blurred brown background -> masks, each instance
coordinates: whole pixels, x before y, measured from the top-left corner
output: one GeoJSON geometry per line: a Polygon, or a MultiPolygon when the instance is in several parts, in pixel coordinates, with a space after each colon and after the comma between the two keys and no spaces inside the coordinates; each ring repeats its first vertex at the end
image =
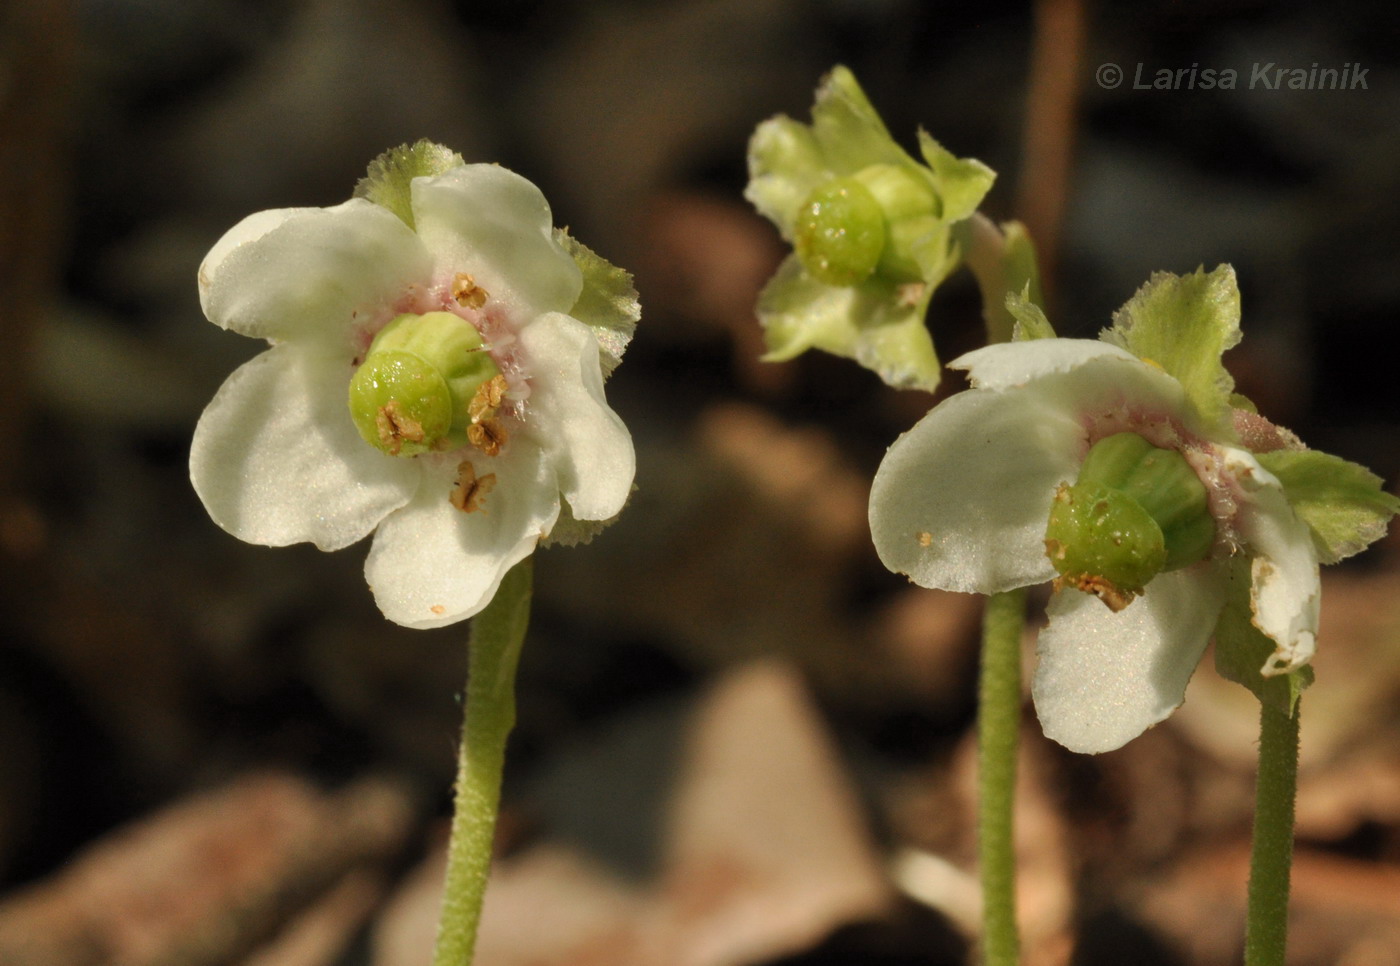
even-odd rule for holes
{"type": "MultiPolygon", "coordinates": [[[[753,298],[784,253],[774,231],[742,202],[746,141],[756,123],[779,111],[807,120],[814,85],[838,61],[852,67],[898,139],[911,146],[916,125],[1001,173],[987,212],[1030,220],[1053,267],[1051,317],[1063,335],[1093,336],[1150,272],[1233,263],[1243,291],[1245,343],[1226,358],[1244,393],[1314,446],[1400,476],[1394,328],[1400,323],[1400,14],[1384,3],[933,4],[842,0],[488,0],[11,0],[0,11],[0,698],[0,962],[407,966],[426,960],[460,708],[466,626],[410,633],[380,619],[363,584],[361,546],[336,554],[245,546],[210,524],[186,480],[187,442],[200,411],[229,371],[262,347],[202,321],[193,276],[204,251],[240,217],[261,208],[338,203],[382,149],[424,136],[531,177],[579,239],[636,274],[644,325],[607,392],[637,440],[639,491],[621,521],[590,546],[541,554],[502,824],[502,859],[481,964],[960,963],[977,917],[969,802],[977,601],[917,590],[879,568],[864,523],[868,481],[885,447],[932,404],[830,357],[762,365],[753,298]],[[1365,91],[1247,90],[1252,64],[1367,68],[1365,91]],[[1134,90],[1136,66],[1240,70],[1236,90],[1134,90]],[[1106,62],[1127,74],[1116,90],[1095,82],[1106,62]]],[[[1089,760],[1047,745],[1027,717],[1022,872],[1027,963],[1211,964],[1238,961],[1254,738],[1251,700],[1206,665],[1181,713],[1121,751],[1089,760]]],[[[1400,963],[1400,580],[1393,540],[1329,576],[1317,686],[1306,700],[1292,963],[1362,965],[1400,963]]],[[[976,290],[960,275],[936,297],[930,320],[944,360],[978,344],[976,290]]]]}

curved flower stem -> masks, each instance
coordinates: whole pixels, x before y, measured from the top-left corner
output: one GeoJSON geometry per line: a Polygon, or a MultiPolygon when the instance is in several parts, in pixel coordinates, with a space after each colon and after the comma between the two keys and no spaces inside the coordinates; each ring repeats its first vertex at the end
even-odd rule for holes
{"type": "Polygon", "coordinates": [[[532,559],[528,557],[508,572],[491,602],[473,621],[469,645],[469,673],[444,895],[433,966],[467,966],[471,963],[492,853],[507,738],[515,722],[514,678],[529,618],[533,570],[532,559]]]}
{"type": "Polygon", "coordinates": [[[979,289],[988,344],[1012,341],[1013,320],[1004,303],[1007,293],[1014,290],[1005,263],[1006,240],[1002,232],[993,221],[980,212],[975,212],[972,216],[957,226],[955,230],[968,268],[972,273],[979,289]]]}
{"type": "Polygon", "coordinates": [[[1017,963],[1019,943],[1016,922],[1013,816],[1018,732],[1021,712],[1021,642],[1026,596],[1024,589],[989,596],[984,612],[978,711],[979,759],[978,849],[983,891],[983,953],[986,966],[1013,966],[1017,963]]]}
{"type": "Polygon", "coordinates": [[[1291,715],[1268,703],[1262,703],[1261,726],[1253,840],[1248,895],[1245,966],[1284,966],[1299,747],[1298,712],[1296,705],[1291,715]]]}

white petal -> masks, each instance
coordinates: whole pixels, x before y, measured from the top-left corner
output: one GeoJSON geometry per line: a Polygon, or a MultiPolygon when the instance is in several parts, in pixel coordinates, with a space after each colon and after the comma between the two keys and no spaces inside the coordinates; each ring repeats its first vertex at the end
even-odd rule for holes
{"type": "Polygon", "coordinates": [[[1207,563],[1159,575],[1149,584],[1144,595],[1116,614],[1094,596],[1070,588],[1055,593],[1048,608],[1050,622],[1037,641],[1039,660],[1033,683],[1033,699],[1045,734],[1074,752],[1099,753],[1116,749],[1170,715],[1183,700],[1186,686],[1206,647],[1224,601],[1224,586],[1214,566],[1207,563]]]}
{"type": "Polygon", "coordinates": [[[1095,438],[1125,429],[1141,432],[1159,445],[1170,445],[1178,435],[1176,425],[1196,433],[1203,431],[1180,383],[1164,371],[1115,346],[1092,340],[1046,339],[1026,342],[997,344],[962,356],[953,364],[967,368],[977,388],[1010,392],[1030,391],[1039,394],[1042,405],[1073,413],[1084,425],[1095,425],[1095,438]]]}
{"type": "Polygon", "coordinates": [[[1224,450],[1225,470],[1242,491],[1237,525],[1252,559],[1251,605],[1254,625],[1275,642],[1276,648],[1261,671],[1266,677],[1287,672],[1308,663],[1314,654],[1320,611],[1320,577],[1317,553],[1310,532],[1290,507],[1278,480],[1244,450],[1229,448],[1224,450]]]}
{"type": "Polygon", "coordinates": [[[418,458],[423,465],[422,483],[411,502],[384,521],[377,531],[364,569],[379,608],[388,619],[411,628],[429,628],[447,625],[475,615],[488,604],[509,568],[532,553],[541,535],[551,529],[559,513],[559,499],[552,472],[537,449],[514,438],[496,459],[468,450],[477,480],[495,474],[495,483],[474,512],[462,512],[448,500],[459,469],[452,458],[418,458]]]}
{"type": "Polygon", "coordinates": [[[198,285],[202,308],[208,313],[206,300],[211,279],[219,272],[222,262],[229,254],[242,245],[256,241],[293,217],[302,216],[321,209],[306,207],[265,210],[248,215],[223,234],[206,255],[198,270],[198,285]]]}
{"type": "Polygon", "coordinates": [[[1122,348],[1097,340],[1059,338],[994,344],[963,354],[949,363],[949,368],[966,370],[974,388],[1003,389],[1023,385],[1046,374],[1067,372],[1091,360],[1112,357],[1141,364],[1140,360],[1122,348]]]}
{"type": "Polygon", "coordinates": [[[362,538],[412,494],[418,472],[408,461],[387,456],[365,443],[353,426],[346,403],[349,361],[327,358],[287,344],[273,347],[241,366],[226,381],[202,414],[193,438],[190,461],[191,481],[213,520],[235,536],[252,543],[275,546],[308,541],[327,551],[342,548],[362,538]]]}
{"type": "Polygon", "coordinates": [[[1192,418],[1179,382],[1117,347],[1086,340],[1040,340],[1024,343],[998,344],[963,356],[956,363],[972,369],[979,386],[942,402],[889,449],[872,487],[870,522],[877,549],[887,568],[908,574],[919,585],[943,589],[991,593],[1048,579],[1055,574],[1044,554],[1043,537],[1055,486],[1076,478],[1091,435],[1130,429],[1162,435],[1169,445],[1175,423],[1189,423],[1192,418]]]}
{"type": "Polygon", "coordinates": [[[1044,551],[1044,534],[1055,489],[1060,482],[1074,479],[1083,453],[1084,429],[1072,413],[1045,405],[1036,393],[968,390],[943,401],[890,447],[874,479],[870,504],[870,526],[877,551],[886,568],[907,574],[920,586],[967,592],[993,593],[1050,579],[1056,574],[1044,551]]]}
{"type": "Polygon", "coordinates": [[[199,271],[201,304],[209,320],[247,336],[279,340],[306,339],[349,342],[355,321],[384,313],[414,286],[429,282],[433,265],[425,247],[411,229],[385,208],[362,199],[355,199],[328,209],[287,209],[256,214],[239,223],[214,245],[199,271]]]}
{"type": "Polygon", "coordinates": [[[635,472],[635,452],[627,427],[605,401],[598,343],[588,326],[564,314],[553,313],[538,319],[520,333],[521,347],[531,375],[531,392],[527,404],[526,432],[545,453],[558,475],[558,489],[566,497],[576,518],[583,520],[606,520],[620,512],[629,496],[635,472]]]}
{"type": "Polygon", "coordinates": [[[460,166],[436,177],[415,179],[410,187],[417,231],[436,259],[439,274],[467,273],[495,300],[516,308],[526,317],[552,311],[569,312],[582,291],[582,274],[566,250],[555,240],[552,216],[548,203],[538,188],[526,179],[493,163],[460,166]]]}

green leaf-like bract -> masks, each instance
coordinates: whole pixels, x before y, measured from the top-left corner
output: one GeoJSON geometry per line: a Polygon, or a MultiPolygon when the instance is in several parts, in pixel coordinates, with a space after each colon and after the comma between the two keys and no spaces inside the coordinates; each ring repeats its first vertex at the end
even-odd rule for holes
{"type": "Polygon", "coordinates": [[[1309,527],[1321,562],[1331,564],[1359,552],[1384,535],[1391,517],[1400,511],[1400,499],[1384,490],[1382,479],[1362,466],[1332,455],[1312,450],[1278,450],[1256,455],[1259,462],[1278,478],[1293,509],[1309,527]]]}
{"type": "MultiPolygon", "coordinates": [[[[641,312],[638,296],[630,273],[612,264],[572,237],[565,229],[555,229],[555,239],[571,256],[583,275],[583,288],[569,314],[590,327],[599,345],[601,369],[605,380],[616,369],[635,331],[641,312]]],[[[573,513],[567,501],[562,501],[560,514],[550,533],[539,542],[541,546],[575,546],[587,543],[616,520],[617,516],[604,520],[579,520],[573,513]]]]}
{"type": "Polygon", "coordinates": [[[1214,632],[1216,669],[1222,676],[1249,689],[1260,701],[1291,715],[1303,690],[1313,683],[1314,675],[1310,665],[1305,665],[1288,673],[1265,677],[1261,671],[1277,649],[1276,643],[1253,625],[1250,600],[1252,579],[1251,563],[1248,557],[1240,555],[1223,564],[1228,582],[1227,597],[1214,632]]]}
{"type": "Polygon", "coordinates": [[[569,314],[591,327],[599,343],[604,378],[608,377],[618,365],[632,337],[640,317],[640,305],[631,274],[608,262],[562,229],[555,229],[555,238],[574,260],[583,275],[583,289],[569,314]]]}
{"type": "Polygon", "coordinates": [[[411,228],[416,227],[412,210],[410,184],[415,177],[435,176],[465,163],[461,155],[439,144],[423,139],[411,145],[404,145],[388,150],[369,164],[366,176],[357,183],[353,197],[367,199],[390,210],[411,228]]]}
{"type": "Polygon", "coordinates": [[[1193,405],[1207,423],[1218,426],[1228,419],[1233,380],[1222,364],[1221,355],[1240,341],[1240,301],[1233,268],[1224,264],[1208,274],[1201,269],[1184,276],[1157,272],[1114,316],[1114,325],[1101,336],[1106,340],[1160,366],[1181,383],[1193,405]]]}

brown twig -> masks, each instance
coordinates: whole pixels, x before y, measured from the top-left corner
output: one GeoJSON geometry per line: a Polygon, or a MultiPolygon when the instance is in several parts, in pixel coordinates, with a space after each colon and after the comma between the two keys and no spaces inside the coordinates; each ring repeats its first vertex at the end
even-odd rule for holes
{"type": "Polygon", "coordinates": [[[1080,68],[1085,32],[1085,16],[1083,0],[1038,0],[1035,6],[1035,23],[1024,131],[1022,174],[1018,192],[1017,212],[1036,244],[1042,281],[1047,298],[1052,306],[1075,135],[1080,84],[1080,68]]]}

